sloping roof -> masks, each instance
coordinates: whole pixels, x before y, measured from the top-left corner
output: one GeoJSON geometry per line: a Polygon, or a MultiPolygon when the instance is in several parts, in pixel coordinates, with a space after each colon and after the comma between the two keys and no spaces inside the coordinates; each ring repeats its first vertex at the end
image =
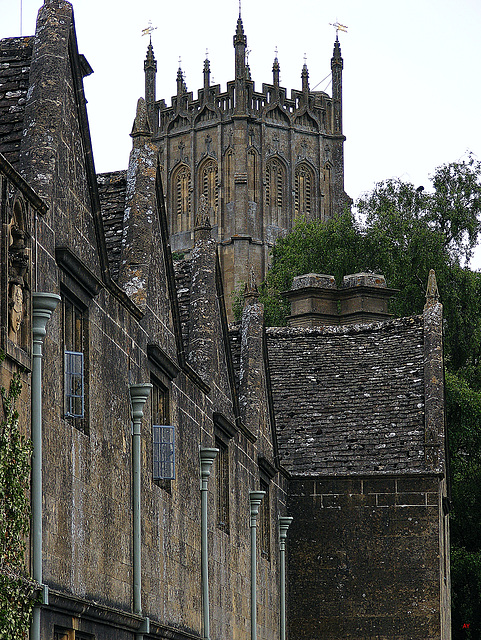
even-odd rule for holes
{"type": "Polygon", "coordinates": [[[281,464],[292,474],[307,475],[389,472],[409,473],[424,471],[424,408],[423,317],[413,317],[372,324],[338,327],[300,328],[273,328],[266,330],[273,397],[281,464]]]}
{"type": "Polygon", "coordinates": [[[18,167],[20,145],[22,134],[26,99],[29,86],[29,76],[34,37],[27,37],[9,38],[0,40],[0,151],[14,167],[18,167]]]}
{"type": "Polygon", "coordinates": [[[126,187],[126,170],[107,173],[98,174],[97,179],[105,239],[107,254],[112,278],[116,281],[118,277],[121,253],[126,187]]]}

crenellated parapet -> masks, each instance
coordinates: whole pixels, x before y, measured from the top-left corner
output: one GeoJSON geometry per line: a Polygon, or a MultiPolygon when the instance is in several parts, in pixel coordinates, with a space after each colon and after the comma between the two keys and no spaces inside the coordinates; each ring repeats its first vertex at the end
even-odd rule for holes
{"type": "MultiPolygon", "coordinates": [[[[222,91],[220,84],[211,84],[211,62],[206,56],[203,67],[203,81],[197,93],[188,90],[180,63],[177,75],[177,90],[169,106],[165,100],[156,100],[152,107],[152,139],[159,149],[159,159],[165,191],[171,244],[174,251],[189,253],[193,245],[193,212],[199,210],[202,198],[206,201],[212,226],[212,236],[219,244],[226,300],[230,300],[232,292],[248,279],[251,264],[263,280],[269,264],[270,250],[277,238],[289,232],[298,218],[326,220],[341,213],[349,200],[344,191],[341,79],[343,64],[338,40],[335,44],[332,66],[333,95],[310,89],[307,62],[302,66],[300,88],[289,91],[280,85],[280,63],[276,52],[273,65],[271,82],[262,84],[261,90],[256,90],[246,58],[247,38],[239,15],[234,36],[234,77],[222,91]]],[[[146,70],[151,88],[153,69],[153,52],[149,46],[146,70]]]]}

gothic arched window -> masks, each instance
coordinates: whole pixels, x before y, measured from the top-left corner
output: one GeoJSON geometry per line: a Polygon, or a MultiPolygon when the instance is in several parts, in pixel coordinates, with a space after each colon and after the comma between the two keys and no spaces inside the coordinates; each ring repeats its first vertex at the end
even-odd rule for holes
{"type": "Polygon", "coordinates": [[[295,218],[301,215],[310,216],[314,209],[314,176],[312,170],[307,164],[303,162],[296,167],[295,176],[295,218]]]}
{"type": "Polygon", "coordinates": [[[175,171],[172,181],[172,233],[176,233],[189,230],[191,227],[191,173],[189,167],[182,165],[175,171]]]}
{"type": "Polygon", "coordinates": [[[273,225],[285,227],[285,199],[286,173],[284,165],[280,159],[276,158],[272,158],[267,162],[265,178],[265,198],[267,218],[267,223],[273,225]]]}
{"type": "Polygon", "coordinates": [[[207,159],[201,166],[199,170],[199,200],[202,195],[206,198],[207,206],[207,210],[209,214],[211,224],[213,225],[217,224],[218,194],[218,170],[217,163],[212,159],[207,159]]]}

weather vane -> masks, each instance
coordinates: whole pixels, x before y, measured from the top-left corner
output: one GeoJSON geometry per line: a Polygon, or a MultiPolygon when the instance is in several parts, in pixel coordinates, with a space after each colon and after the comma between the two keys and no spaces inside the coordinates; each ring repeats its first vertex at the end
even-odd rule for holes
{"type": "Polygon", "coordinates": [[[153,21],[149,20],[149,26],[146,28],[142,30],[142,36],[147,35],[151,36],[151,33],[159,27],[154,27],[152,26],[152,22],[153,21]]]}
{"type": "Polygon", "coordinates": [[[340,24],[337,20],[335,23],[328,23],[332,26],[335,27],[336,31],[336,40],[338,37],[338,32],[340,31],[347,32],[348,27],[345,25],[340,24]]]}

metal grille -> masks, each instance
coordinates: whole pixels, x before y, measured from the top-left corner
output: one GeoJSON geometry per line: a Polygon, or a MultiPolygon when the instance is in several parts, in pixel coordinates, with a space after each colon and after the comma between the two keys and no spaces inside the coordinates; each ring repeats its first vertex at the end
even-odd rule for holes
{"type": "Polygon", "coordinates": [[[174,426],[157,425],[153,425],[153,477],[155,480],[164,479],[175,479],[175,430],[174,426]]]}
{"type": "Polygon", "coordinates": [[[65,351],[65,410],[66,416],[84,418],[84,354],[80,352],[69,351],[65,351]]]}

